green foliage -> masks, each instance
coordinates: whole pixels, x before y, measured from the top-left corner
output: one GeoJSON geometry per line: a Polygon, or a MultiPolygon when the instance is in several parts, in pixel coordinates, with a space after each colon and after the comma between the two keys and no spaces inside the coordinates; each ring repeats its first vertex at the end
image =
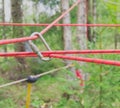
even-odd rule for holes
{"type": "Polygon", "coordinates": [[[43,5],[47,5],[51,7],[52,9],[56,4],[57,6],[60,2],[60,0],[31,0],[37,3],[40,3],[38,2],[45,4],[43,5]]]}
{"type": "MultiPolygon", "coordinates": [[[[38,108],[45,103],[49,103],[52,104],[53,108],[119,108],[120,106],[120,67],[111,66],[107,65],[99,65],[91,63],[88,63],[84,66],[79,67],[79,63],[74,62],[76,68],[81,69],[85,72],[89,74],[88,79],[85,83],[85,87],[81,88],[79,85],[79,80],[71,81],[66,80],[66,74],[71,76],[70,71],[66,70],[62,70],[55,74],[45,76],[40,78],[33,86],[31,106],[35,108],[38,108]],[[81,93],[81,89],[84,89],[84,92],[81,93]]],[[[3,88],[0,91],[0,104],[1,108],[18,108],[18,106],[23,107],[25,106],[25,100],[27,87],[25,84],[21,84],[18,91],[18,86],[16,87],[10,86],[6,92],[3,88]],[[8,96],[9,93],[9,98],[8,96]]],[[[97,27],[96,30],[97,35],[95,43],[88,42],[88,49],[114,49],[114,37],[116,32],[117,28],[97,27]]],[[[118,11],[118,6],[109,3],[102,0],[97,1],[97,12],[98,13],[97,23],[119,23],[120,21],[116,19],[116,15],[118,11]]],[[[37,74],[54,69],[60,67],[64,65],[63,60],[53,59],[47,62],[42,61],[37,58],[28,58],[27,61],[28,69],[30,66],[30,70],[32,74],[37,74]]],[[[52,50],[59,50],[63,49],[62,27],[53,27],[46,33],[44,35],[45,38],[52,50]]],[[[15,59],[7,58],[7,62],[5,59],[0,59],[1,67],[0,65],[1,77],[5,75],[9,76],[11,71],[13,74],[17,65],[15,59]]],[[[56,15],[50,16],[42,12],[38,18],[40,23],[50,23],[60,15],[59,11],[56,15]]],[[[87,57],[95,58],[99,58],[111,60],[115,60],[120,61],[120,54],[111,54],[109,55],[87,55],[87,57]]],[[[38,32],[42,31],[45,27],[30,27],[26,26],[24,29],[24,36],[30,36],[30,34],[36,31],[38,32]]],[[[45,5],[50,5],[51,7],[59,4],[59,0],[50,0],[52,1],[44,0],[34,0],[36,3],[41,2],[45,5]]],[[[71,13],[71,22],[76,24],[77,20],[76,15],[77,11],[76,7],[71,13]]],[[[33,41],[41,51],[46,50],[46,49],[40,40],[33,41]]],[[[73,39],[73,43],[76,49],[78,44],[75,39],[76,31],[76,27],[72,27],[73,39]]],[[[8,38],[12,38],[11,31],[11,27],[7,27],[6,31],[8,38]]],[[[6,82],[7,78],[0,78],[0,83],[2,84],[6,82]]],[[[13,44],[7,47],[9,51],[13,51],[13,44]]],[[[28,22],[32,20],[34,15],[26,18],[28,22]]],[[[91,22],[93,22],[93,18],[89,18],[91,22]]],[[[117,0],[116,3],[119,3],[119,0],[117,0]]],[[[1,45],[1,51],[3,48],[1,45]]],[[[2,35],[2,31],[0,34],[2,35]]]]}
{"type": "MultiPolygon", "coordinates": [[[[116,95],[120,95],[119,90],[119,79],[120,75],[119,71],[119,67],[110,66],[100,65],[100,66],[93,64],[89,64],[89,70],[85,69],[85,71],[89,71],[90,75],[90,77],[89,82],[88,80],[85,87],[85,91],[84,93],[85,97],[86,95],[88,96],[84,98],[86,102],[84,105],[88,108],[91,107],[89,108],[94,108],[94,106],[98,107],[101,101],[102,105],[102,108],[111,108],[117,107],[116,100],[116,99],[119,100],[120,98],[116,95]],[[115,106],[113,107],[113,104],[116,104],[116,107],[115,106]],[[94,70],[93,68],[94,66],[94,70]],[[87,101],[88,100],[90,101],[87,101]]],[[[109,55],[109,58],[113,57],[112,58],[117,57],[114,55],[109,55]]],[[[102,56],[105,58],[103,59],[108,58],[108,54],[107,56],[102,56]]]]}
{"type": "Polygon", "coordinates": [[[29,65],[31,66],[31,72],[35,74],[36,74],[44,72],[57,68],[61,66],[63,66],[63,65],[60,60],[54,60],[46,61],[42,61],[38,58],[34,58],[29,61],[29,65]],[[59,62],[59,63],[58,64],[58,62],[59,62]],[[34,65],[33,66],[33,64],[34,64],[34,65]]]}
{"type": "Polygon", "coordinates": [[[0,104],[1,108],[19,108],[15,105],[17,104],[10,98],[8,98],[4,100],[0,100],[0,104]]]}

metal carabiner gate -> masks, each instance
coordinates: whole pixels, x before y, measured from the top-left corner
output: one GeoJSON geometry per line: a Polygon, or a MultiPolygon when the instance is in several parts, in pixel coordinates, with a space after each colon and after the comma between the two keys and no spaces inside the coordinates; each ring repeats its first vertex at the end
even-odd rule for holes
{"type": "MultiPolygon", "coordinates": [[[[41,53],[35,44],[30,40],[28,42],[32,50],[37,54],[40,59],[46,61],[51,59],[49,58],[45,58],[41,53]]],[[[44,38],[43,38],[42,34],[38,32],[35,32],[30,35],[33,36],[37,35],[41,40],[47,49],[47,50],[51,51],[51,49],[44,38]]]]}

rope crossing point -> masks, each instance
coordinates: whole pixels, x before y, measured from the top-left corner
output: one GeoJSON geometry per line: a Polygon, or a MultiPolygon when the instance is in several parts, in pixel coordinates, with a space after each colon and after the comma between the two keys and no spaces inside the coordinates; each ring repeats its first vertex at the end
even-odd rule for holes
{"type": "MultiPolygon", "coordinates": [[[[40,53],[44,56],[46,56],[52,54],[65,54],[63,55],[68,54],[120,54],[120,50],[63,50],[65,51],[61,50],[58,50],[54,51],[43,51],[40,53]]],[[[0,53],[0,57],[36,57],[36,53],[32,52],[9,52],[5,53],[0,53]]]]}
{"type": "Polygon", "coordinates": [[[70,65],[63,67],[59,68],[46,72],[45,72],[41,74],[36,75],[32,76],[34,75],[27,77],[29,78],[26,78],[16,81],[1,85],[0,84],[0,88],[1,88],[13,85],[23,82],[27,81],[28,83],[27,90],[26,103],[26,108],[30,108],[31,92],[32,88],[32,83],[36,82],[38,78],[42,77],[42,76],[50,74],[58,71],[72,67],[74,65],[70,65]]]}
{"type": "MultiPolygon", "coordinates": [[[[31,34],[33,35],[29,37],[19,38],[4,40],[0,40],[0,45],[15,43],[27,41],[29,41],[29,45],[30,43],[32,47],[34,52],[25,52],[7,53],[0,53],[0,56],[3,57],[21,57],[35,57],[39,56],[43,61],[44,59],[44,57],[57,58],[62,59],[73,60],[87,62],[95,63],[100,64],[112,65],[116,66],[120,66],[120,61],[108,60],[99,59],[89,58],[78,57],[68,56],[64,55],[67,54],[99,54],[104,53],[108,54],[112,53],[116,54],[120,54],[120,50],[106,50],[102,51],[98,50],[94,51],[96,50],[89,51],[91,50],[79,51],[51,51],[51,50],[49,47],[48,50],[50,51],[46,52],[39,52],[39,51],[35,45],[33,44],[31,40],[34,40],[38,38],[39,36],[42,40],[42,35],[48,31],[51,27],[56,25],[57,26],[91,26],[92,27],[96,26],[100,27],[103,26],[120,27],[120,25],[118,24],[86,24],[67,24],[69,25],[61,24],[55,24],[61,19],[76,6],[77,6],[80,1],[81,0],[78,0],[75,4],[54,21],[50,24],[44,24],[44,26],[48,26],[39,33],[31,34]]],[[[35,81],[40,77],[51,73],[57,71],[71,67],[71,65],[65,67],[56,69],[51,71],[46,72],[42,74],[37,75],[28,77],[28,78],[23,79],[9,83],[1,85],[0,88],[6,87],[12,85],[27,81],[28,81],[28,91],[26,104],[26,108],[29,108],[30,104],[30,100],[31,86],[32,88],[31,82],[31,78],[30,80],[28,79],[32,77],[34,80],[32,81],[35,81]]],[[[24,26],[21,24],[22,25],[16,23],[10,26],[24,26]]],[[[40,24],[36,25],[34,26],[40,26],[40,24]]],[[[47,44],[44,45],[48,47],[47,44]]],[[[45,41],[44,41],[43,39],[44,43],[46,43],[45,41]]],[[[2,24],[1,22],[0,26],[2,24]]],[[[5,25],[4,23],[3,25],[5,25]]],[[[7,23],[6,25],[8,25],[7,23]]]]}
{"type": "MultiPolygon", "coordinates": [[[[45,57],[56,58],[61,59],[74,60],[78,61],[89,62],[99,64],[103,64],[116,66],[120,66],[120,61],[108,60],[101,59],[91,58],[76,57],[72,56],[67,56],[64,54],[101,54],[103,53],[108,54],[112,53],[113,54],[120,54],[120,50],[70,50],[68,51],[49,51],[41,52],[41,54],[45,57]]],[[[0,56],[3,57],[37,57],[37,54],[32,52],[15,52],[13,53],[0,53],[0,56]]]]}
{"type": "MultiPolygon", "coordinates": [[[[77,57],[69,56],[60,55],[52,54],[46,55],[44,54],[45,57],[59,58],[62,59],[74,60],[79,61],[90,62],[100,64],[105,64],[109,65],[120,66],[120,61],[106,60],[99,59],[87,58],[78,57],[77,59],[77,57]]],[[[5,40],[0,40],[0,45],[8,44],[20,42],[28,41],[37,39],[39,36],[35,34],[36,35],[34,35],[31,37],[18,38],[5,40]]],[[[76,6],[80,3],[80,0],[79,0],[74,4],[66,11],[59,17],[50,24],[44,29],[40,32],[40,35],[43,35],[45,33],[53,26],[61,19],[69,12],[76,6]]],[[[18,56],[24,57],[27,55],[20,55],[18,56]]],[[[37,56],[35,55],[30,55],[33,56],[37,56]]],[[[16,54],[15,56],[17,56],[16,54]]]]}
{"type": "MultiPolygon", "coordinates": [[[[38,79],[39,78],[46,75],[56,72],[61,70],[66,69],[70,67],[72,67],[72,65],[70,65],[63,67],[59,68],[46,72],[45,72],[41,74],[36,75],[32,75],[33,77],[38,79]]],[[[6,84],[0,85],[0,89],[1,88],[13,85],[21,83],[27,81],[29,77],[27,78],[26,78],[12,82],[6,84]]]]}
{"type": "MultiPolygon", "coordinates": [[[[55,24],[60,20],[68,13],[73,9],[74,9],[74,7],[78,5],[80,2],[80,0],[76,0],[78,1],[75,3],[67,10],[60,16],[50,24],[44,29],[39,33],[42,35],[47,32],[50,28],[54,26],[54,24],[55,24]]],[[[0,40],[0,45],[9,44],[21,42],[32,40],[34,40],[38,38],[38,36],[36,35],[32,37],[27,37],[19,38],[4,40],[0,40]]]]}

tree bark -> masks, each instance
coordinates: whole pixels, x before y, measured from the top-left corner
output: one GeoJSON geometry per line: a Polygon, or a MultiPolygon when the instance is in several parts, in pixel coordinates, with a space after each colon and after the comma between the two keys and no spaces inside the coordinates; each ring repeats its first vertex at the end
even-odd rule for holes
{"type": "MultiPolygon", "coordinates": [[[[117,26],[115,30],[114,43],[115,49],[119,49],[120,47],[120,34],[117,26]]],[[[119,22],[120,18],[119,6],[117,6],[116,13],[117,13],[116,17],[117,25],[119,23],[118,20],[119,22]]]]}
{"type": "MultiPolygon", "coordinates": [[[[78,26],[77,29],[77,40],[79,45],[79,49],[83,50],[87,49],[87,30],[85,26],[84,27],[78,26]]],[[[78,6],[77,19],[77,23],[80,24],[86,24],[87,21],[86,18],[87,20],[86,15],[86,0],[81,0],[78,6]]]]}
{"type": "MultiPolygon", "coordinates": [[[[96,11],[97,4],[96,0],[93,0],[93,20],[94,22],[92,23],[96,24],[97,16],[97,9],[96,11]]],[[[93,27],[93,42],[96,42],[96,27],[93,27]]]]}
{"type": "MultiPolygon", "coordinates": [[[[78,48],[81,50],[86,50],[87,48],[87,27],[85,26],[82,27],[80,26],[77,27],[77,31],[76,34],[77,32],[76,36],[77,38],[78,48]]],[[[84,0],[81,0],[79,4],[78,4],[77,19],[77,23],[80,24],[86,24],[87,22],[87,10],[86,12],[87,8],[87,3],[86,2],[88,1],[84,0]]],[[[83,71],[83,70],[79,68],[80,72],[82,73],[83,79],[84,80],[86,80],[88,75],[84,72],[83,71]]],[[[81,66],[80,67],[84,66],[85,68],[86,64],[87,63],[81,62],[77,63],[81,66]]],[[[85,90],[81,89],[81,93],[82,92],[85,90]]],[[[80,55],[83,56],[85,55],[80,55]]]]}
{"type": "MultiPolygon", "coordinates": [[[[70,35],[72,35],[71,31],[71,27],[65,26],[63,28],[63,34],[64,46],[64,50],[72,50],[72,36],[70,35]]],[[[69,10],[69,0],[61,0],[62,13],[63,12],[65,12],[68,8],[69,10]]],[[[71,23],[70,14],[69,12],[63,19],[64,20],[62,20],[64,24],[70,24],[71,23]]],[[[65,62],[67,65],[72,64],[72,62],[68,60],[65,60],[65,62]]],[[[69,69],[73,72],[74,72],[74,69],[72,68],[69,69]]]]}
{"type": "MultiPolygon", "coordinates": [[[[13,23],[22,23],[22,18],[23,14],[22,16],[22,10],[21,6],[22,4],[22,0],[11,0],[11,14],[13,23]]],[[[15,27],[14,25],[13,30],[13,38],[19,38],[24,36],[23,29],[22,27],[15,27]]],[[[16,58],[16,59],[18,63],[18,71],[23,72],[25,71],[25,65],[26,67],[25,59],[23,58],[16,58]]],[[[25,51],[24,44],[25,43],[16,43],[14,48],[15,50],[16,51],[20,51],[18,52],[25,51]]]]}
{"type": "MultiPolygon", "coordinates": [[[[5,22],[5,6],[4,8],[5,3],[4,0],[2,0],[2,22],[5,22]]],[[[2,33],[3,39],[6,39],[6,35],[5,32],[6,30],[4,25],[2,29],[3,30],[2,33]]],[[[7,45],[4,45],[3,49],[5,53],[6,51],[7,53],[7,45]]]]}
{"type": "MultiPolygon", "coordinates": [[[[92,14],[91,9],[91,2],[92,1],[88,0],[86,2],[87,7],[86,12],[87,10],[87,24],[90,24],[91,22],[90,20],[91,16],[91,12],[92,14]]],[[[91,27],[87,27],[87,37],[90,42],[92,42],[91,27]]]]}
{"type": "MultiPolygon", "coordinates": [[[[88,12],[87,21],[88,24],[94,23],[92,24],[96,24],[97,16],[97,12],[96,7],[97,3],[96,0],[90,0],[92,1],[88,0],[87,1],[87,8],[88,6],[87,11],[88,9],[87,14],[88,12]],[[92,19],[92,20],[91,21],[91,19],[92,19]]],[[[94,42],[95,44],[96,38],[96,27],[91,27],[93,28],[89,27],[88,27],[87,31],[87,35],[88,39],[90,42],[94,42]]]]}
{"type": "MultiPolygon", "coordinates": [[[[71,50],[72,49],[72,45],[71,32],[71,27],[64,26],[63,28],[63,32],[64,44],[64,50],[71,50]]],[[[61,0],[62,2],[62,12],[65,12],[69,7],[69,0],[61,0]]],[[[70,18],[70,14],[68,13],[63,19],[63,23],[66,24],[67,24],[71,23],[70,18]]]]}

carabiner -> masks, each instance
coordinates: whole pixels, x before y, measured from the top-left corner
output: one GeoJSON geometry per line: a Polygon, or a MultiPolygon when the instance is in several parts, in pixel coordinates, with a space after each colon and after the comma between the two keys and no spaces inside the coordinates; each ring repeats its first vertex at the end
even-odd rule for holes
{"type": "MultiPolygon", "coordinates": [[[[46,61],[51,59],[49,58],[45,58],[41,53],[35,44],[30,40],[28,42],[32,50],[37,54],[40,59],[46,61]]],[[[31,34],[31,36],[35,36],[35,35],[39,36],[39,37],[42,41],[47,49],[47,50],[51,51],[51,49],[44,38],[43,37],[39,32],[35,32],[31,34]]]]}

